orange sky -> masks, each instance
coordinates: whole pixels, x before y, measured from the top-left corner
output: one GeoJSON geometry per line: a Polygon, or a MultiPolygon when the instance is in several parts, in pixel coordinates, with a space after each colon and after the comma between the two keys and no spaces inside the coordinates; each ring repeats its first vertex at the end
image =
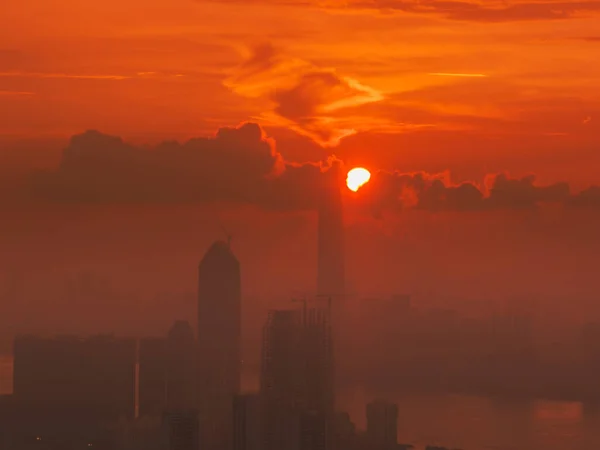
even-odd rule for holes
{"type": "Polygon", "coordinates": [[[193,301],[148,300],[161,293],[194,292],[196,263],[212,240],[221,236],[220,219],[233,231],[236,253],[244,264],[244,294],[261,299],[250,306],[288,297],[291,289],[312,290],[317,266],[314,207],[321,168],[310,164],[334,153],[348,168],[358,164],[371,170],[372,180],[356,194],[345,189],[348,235],[348,277],[359,294],[436,293],[481,301],[515,295],[563,296],[547,304],[600,318],[597,256],[600,252],[600,187],[578,192],[600,182],[600,0],[243,0],[215,1],[171,0],[4,0],[0,10],[0,295],[22,286],[17,302],[0,301],[0,326],[7,333],[78,326],[146,332],[179,317],[194,316],[193,301]],[[71,302],[63,294],[65,282],[82,270],[107,278],[129,301],[70,304],[74,314],[66,315],[52,301],[71,302]],[[142,145],[216,134],[215,139],[196,139],[184,145],[159,145],[151,151],[142,145]],[[211,202],[234,202],[232,217],[220,216],[211,202]],[[51,169],[30,177],[32,169],[51,169]]]}
{"type": "Polygon", "coordinates": [[[219,127],[254,119],[275,136],[282,153],[289,159],[306,160],[327,155],[318,145],[334,145],[345,136],[335,153],[352,162],[425,170],[453,170],[461,178],[474,178],[494,171],[536,172],[547,181],[567,180],[584,185],[597,181],[591,167],[600,162],[597,152],[600,130],[594,123],[600,120],[600,1],[539,0],[481,1],[347,0],[254,0],[213,2],[185,0],[107,0],[92,3],[75,0],[20,0],[4,4],[0,24],[0,138],[65,137],[92,128],[129,139],[151,141],[211,134],[219,127]]]}

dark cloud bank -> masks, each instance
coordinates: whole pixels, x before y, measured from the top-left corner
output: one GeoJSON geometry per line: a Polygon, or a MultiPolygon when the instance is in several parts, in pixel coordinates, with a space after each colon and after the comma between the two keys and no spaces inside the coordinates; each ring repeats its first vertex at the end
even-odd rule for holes
{"type": "MultiPolygon", "coordinates": [[[[276,150],[275,145],[256,124],[247,123],[236,128],[221,128],[212,138],[196,138],[184,143],[166,142],[151,148],[136,147],[118,139],[92,130],[72,137],[56,170],[37,174],[30,185],[35,199],[56,202],[107,203],[162,203],[229,202],[250,204],[277,210],[309,210],[316,205],[323,176],[333,167],[341,166],[342,162],[333,158],[321,163],[287,163],[276,150]]],[[[570,207],[600,207],[600,188],[594,186],[576,194],[571,194],[568,183],[560,183],[544,186],[537,185],[533,176],[516,179],[503,174],[489,176],[483,188],[473,183],[451,184],[446,176],[421,173],[408,174],[391,171],[373,172],[372,181],[353,198],[357,205],[374,212],[412,208],[434,211],[475,211],[497,209],[530,209],[546,203],[560,204],[570,207]]]]}

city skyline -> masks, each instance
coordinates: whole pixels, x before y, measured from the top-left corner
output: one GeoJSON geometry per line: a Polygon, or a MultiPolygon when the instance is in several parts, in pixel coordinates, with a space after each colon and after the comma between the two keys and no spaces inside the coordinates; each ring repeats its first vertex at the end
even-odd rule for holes
{"type": "Polygon", "coordinates": [[[7,0],[0,13],[0,450],[591,450],[600,448],[600,89],[600,0],[102,0],[7,0]]]}
{"type": "MultiPolygon", "coordinates": [[[[394,339],[396,343],[402,345],[405,340],[402,336],[402,329],[407,327],[406,323],[412,323],[416,326],[416,330],[421,330],[421,332],[426,339],[428,326],[440,327],[444,328],[455,321],[455,312],[442,310],[438,311],[431,311],[431,315],[428,322],[420,324],[419,320],[423,320],[426,316],[420,319],[415,314],[411,305],[409,296],[402,295],[398,295],[389,300],[382,302],[381,299],[366,299],[362,302],[369,307],[370,312],[375,315],[367,316],[363,316],[363,324],[365,320],[374,324],[376,321],[382,329],[390,331],[392,330],[383,322],[381,318],[386,317],[391,320],[390,324],[396,324],[397,329],[396,334],[399,330],[401,333],[396,335],[394,339]]],[[[506,366],[505,363],[511,361],[511,363],[522,364],[522,358],[531,359],[532,353],[527,353],[532,351],[530,339],[532,330],[531,325],[531,317],[527,316],[527,312],[523,311],[524,315],[516,311],[514,315],[508,315],[494,318],[490,323],[490,330],[497,340],[501,336],[509,337],[507,340],[503,338],[509,346],[499,347],[496,352],[498,366],[495,370],[492,366],[492,372],[506,366]],[[518,353],[513,353],[516,348],[518,353]],[[525,353],[520,350],[521,348],[525,353]]],[[[349,434],[344,434],[341,442],[345,442],[350,446],[349,442],[355,442],[351,445],[364,445],[364,442],[380,442],[381,448],[387,449],[391,445],[395,446],[400,444],[394,443],[390,443],[390,434],[393,429],[394,436],[399,433],[396,429],[392,422],[387,418],[389,414],[385,411],[392,409],[391,417],[396,421],[399,420],[397,407],[393,404],[387,404],[384,402],[376,401],[373,403],[368,403],[366,410],[367,426],[365,435],[359,434],[355,431],[349,434]],[[372,427],[380,427],[375,429],[372,427]]],[[[163,405],[164,411],[172,411],[165,414],[162,423],[171,428],[175,434],[164,442],[171,442],[174,447],[168,447],[175,449],[187,449],[190,442],[202,441],[202,435],[200,431],[196,432],[193,427],[193,418],[199,416],[194,411],[189,409],[190,403],[174,405],[174,409],[168,406],[169,388],[165,390],[165,399],[163,405]],[[178,433],[184,433],[181,437],[178,433]],[[179,442],[184,444],[177,444],[179,442]],[[177,445],[184,445],[178,447],[177,445]]],[[[208,299],[210,295],[217,296],[223,295],[220,291],[218,278],[214,279],[214,273],[202,268],[205,267],[212,267],[215,263],[220,266],[224,264],[230,267],[236,268],[236,271],[239,270],[237,260],[230,252],[229,244],[225,241],[217,240],[209,247],[204,257],[201,261],[199,268],[199,285],[198,296],[199,302],[208,299]],[[208,290],[207,285],[203,284],[203,277],[204,273],[210,274],[205,280],[210,280],[209,286],[214,286],[208,290]],[[205,292],[211,292],[208,298],[205,292]],[[231,266],[231,262],[236,263],[231,266]]],[[[188,323],[183,321],[176,321],[173,325],[168,335],[169,336],[165,343],[175,338],[178,343],[176,347],[171,347],[167,354],[163,353],[168,346],[159,347],[160,340],[155,339],[142,339],[141,343],[147,342],[153,346],[149,348],[156,348],[149,355],[155,354],[151,358],[158,358],[159,366],[150,367],[150,373],[160,373],[160,364],[165,364],[165,355],[171,355],[177,359],[171,359],[171,363],[167,363],[164,367],[183,367],[188,365],[191,357],[193,361],[193,347],[189,347],[183,359],[177,356],[178,352],[185,351],[185,342],[194,337],[192,330],[188,323]],[[172,363],[176,360],[180,362],[176,364],[172,363]]],[[[289,309],[282,311],[274,311],[275,317],[282,314],[290,317],[291,321],[283,322],[284,327],[280,330],[286,333],[293,333],[294,327],[303,324],[302,326],[308,326],[307,331],[312,325],[317,325],[322,322],[319,321],[320,314],[326,314],[322,317],[327,317],[329,313],[327,306],[329,302],[320,300],[318,295],[312,299],[308,298],[303,299],[306,305],[289,303],[294,299],[288,299],[282,302],[282,305],[287,303],[293,309],[289,309]],[[307,307],[311,302],[316,302],[319,306],[321,313],[319,313],[319,309],[314,309],[314,306],[307,307]]],[[[305,447],[308,448],[336,448],[329,445],[326,440],[314,439],[327,429],[320,426],[318,416],[310,415],[298,421],[296,430],[301,434],[298,436],[305,436],[298,442],[313,442],[309,445],[316,445],[316,447],[305,447]]],[[[289,343],[293,346],[286,350],[285,344],[280,350],[284,350],[284,353],[279,352],[280,357],[287,353],[291,359],[284,359],[278,364],[283,364],[279,367],[287,367],[287,373],[292,374],[299,371],[294,370],[297,362],[302,366],[301,360],[304,350],[302,350],[302,339],[298,340],[294,338],[289,343]],[[299,357],[298,361],[294,360],[299,357]]],[[[597,347],[593,347],[599,342],[594,336],[598,336],[595,331],[597,327],[590,326],[583,330],[583,337],[588,340],[589,344],[586,348],[591,352],[583,356],[588,359],[582,360],[586,364],[593,364],[585,367],[596,368],[597,354],[597,347]]],[[[329,409],[330,413],[331,421],[339,426],[344,430],[354,429],[352,424],[347,425],[343,418],[338,415],[341,413],[336,413],[335,420],[333,414],[332,409],[329,409]],[[340,419],[343,422],[340,424],[340,419]]],[[[426,350],[428,345],[426,341],[422,341],[417,335],[412,335],[411,339],[405,343],[418,343],[417,351],[426,350]]],[[[313,392],[319,396],[312,398],[307,405],[315,401],[319,402],[325,400],[327,403],[327,391],[323,391],[319,388],[313,392]]],[[[391,366],[379,366],[373,361],[367,363],[370,367],[381,375],[390,370],[391,366]]],[[[429,353],[426,360],[435,366],[436,362],[440,359],[440,355],[432,354],[429,353]]],[[[302,383],[294,385],[293,383],[286,388],[292,393],[297,392],[303,392],[302,389],[298,390],[303,384],[302,383]]],[[[372,346],[373,349],[380,348],[380,344],[390,340],[390,336],[387,337],[383,336],[384,340],[378,343],[374,342],[367,343],[367,346],[372,346]]],[[[294,436],[295,434],[288,431],[294,429],[292,421],[283,428],[288,436],[294,436]]],[[[59,338],[58,343],[63,339],[65,343],[73,342],[76,343],[81,341],[74,337],[70,338],[59,338]]],[[[237,417],[238,412],[234,408],[231,418],[232,424],[232,428],[237,430],[234,417],[237,417]]],[[[278,342],[284,344],[280,337],[274,340],[266,335],[263,345],[267,342],[278,342]]],[[[169,372],[171,371],[166,371],[162,382],[164,386],[168,386],[169,372]]],[[[233,409],[236,404],[239,408],[240,402],[236,403],[233,400],[237,394],[231,394],[231,406],[233,409]]],[[[154,409],[153,414],[149,408],[150,415],[141,415],[140,418],[149,417],[156,414],[161,408],[154,409]]],[[[252,437],[248,430],[242,435],[249,439],[258,439],[257,436],[252,437]]],[[[448,352],[452,348],[444,345],[437,350],[448,352]]],[[[453,370],[446,370],[446,377],[451,376],[455,376],[453,370]]],[[[323,351],[328,347],[320,342],[315,348],[320,347],[323,351]]],[[[553,381],[549,378],[548,380],[550,388],[557,392],[556,387],[552,387],[553,381]]],[[[153,441],[158,442],[159,436],[163,436],[163,434],[148,435],[155,436],[153,441]]],[[[199,314],[201,309],[206,310],[206,306],[201,303],[199,303],[199,314]]],[[[219,270],[217,273],[227,276],[228,271],[219,270]]],[[[185,398],[189,399],[194,397],[194,394],[189,392],[185,398]]],[[[313,373],[318,377],[311,380],[317,381],[321,375],[317,375],[319,371],[313,373]]],[[[397,351],[388,346],[387,349],[387,355],[391,351],[397,351]]],[[[275,417],[285,417],[280,411],[275,417]]],[[[140,388],[140,402],[144,390],[140,388]]],[[[140,383],[142,373],[144,373],[140,365],[140,383]]],[[[295,448],[292,440],[289,444],[291,448],[295,448]]],[[[588,392],[586,395],[596,395],[600,394],[588,392]]],[[[503,381],[499,386],[508,387],[503,381]]],[[[20,370],[16,370],[15,376],[19,376],[20,370]]],[[[523,386],[526,391],[531,389],[531,387],[523,386]]],[[[323,378],[319,383],[326,382],[326,378],[323,378]]],[[[405,382],[411,383],[408,378],[404,378],[405,382]]],[[[424,383],[431,383],[432,380],[427,381],[423,379],[424,383]]],[[[333,395],[333,387],[331,387],[329,392],[333,395]]],[[[92,338],[89,342],[95,342],[96,338],[92,338]]],[[[317,356],[312,350],[308,353],[317,356]]],[[[397,448],[410,448],[402,445],[397,448]]],[[[131,368],[133,368],[133,360],[130,361],[131,368]]],[[[309,380],[312,378],[310,377],[300,377],[309,380]]],[[[295,375],[291,379],[299,380],[295,375]]],[[[355,334],[360,329],[354,328],[355,334]]],[[[407,336],[411,335],[412,331],[408,329],[409,333],[407,336]]],[[[274,355],[270,355],[268,360],[272,359],[274,355]]],[[[284,374],[280,372],[279,379],[282,380],[281,375],[284,374]]],[[[133,382],[131,385],[131,392],[133,392],[133,382]]],[[[315,340],[309,347],[317,343],[315,340]]],[[[185,377],[183,378],[179,377],[179,380],[183,381],[185,377]]],[[[296,335],[301,338],[302,333],[296,335]]],[[[310,340],[305,342],[308,346],[310,340]]],[[[512,383],[518,390],[520,388],[512,383]]],[[[567,393],[566,395],[568,398],[571,394],[567,393]]],[[[489,387],[483,387],[483,389],[489,389],[489,387]]],[[[541,393],[541,397],[547,394],[541,393]]],[[[304,399],[310,400],[310,396],[304,399]]],[[[242,307],[239,303],[237,307],[242,307]]],[[[105,338],[100,338],[100,342],[105,338]]],[[[360,351],[360,349],[355,347],[355,349],[360,351]]],[[[317,366],[312,366],[314,370],[317,366]]],[[[150,386],[150,390],[155,389],[150,386]]],[[[437,446],[440,448],[447,448],[445,447],[437,446]]],[[[235,288],[236,283],[232,284],[235,288]]],[[[133,402],[130,407],[133,408],[133,402]]],[[[481,335],[480,339],[485,336],[481,335]]],[[[244,406],[248,408],[252,406],[244,406]]],[[[453,331],[449,330],[450,334],[453,331]]],[[[66,356],[70,355],[67,352],[66,356]]],[[[259,391],[264,393],[264,390],[259,391]]],[[[317,241],[315,244],[319,245],[317,241]]],[[[485,346],[487,344],[481,343],[485,346]]],[[[384,352],[384,359],[386,358],[384,352]]],[[[485,377],[490,375],[483,375],[485,377]]],[[[142,439],[149,439],[147,437],[142,439]]],[[[347,326],[350,324],[344,324],[347,326]]],[[[452,335],[448,335],[450,338],[452,335]]],[[[183,387],[183,385],[177,387],[183,387]]],[[[325,437],[327,434],[323,434],[325,437]]],[[[589,383],[589,381],[584,382],[589,383]]],[[[241,403],[243,405],[246,403],[241,403]]],[[[317,405],[317,403],[312,404],[317,405]]]]}

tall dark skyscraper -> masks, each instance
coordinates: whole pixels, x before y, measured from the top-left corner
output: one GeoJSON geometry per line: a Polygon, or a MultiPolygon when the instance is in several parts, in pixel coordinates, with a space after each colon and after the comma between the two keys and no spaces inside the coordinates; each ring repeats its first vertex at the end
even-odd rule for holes
{"type": "MultiPolygon", "coordinates": [[[[339,162],[334,162],[330,169],[323,174],[318,208],[318,256],[317,295],[329,299],[331,302],[328,319],[329,327],[331,325],[334,338],[331,345],[335,346],[337,355],[348,354],[340,349],[346,345],[345,328],[346,318],[344,317],[346,309],[344,305],[346,299],[345,258],[345,237],[343,215],[343,207],[341,191],[342,180],[341,173],[341,166],[339,162]]],[[[338,356],[337,363],[344,361],[338,356]]]]}
{"type": "Polygon", "coordinates": [[[202,447],[218,450],[230,450],[232,445],[231,435],[233,399],[240,389],[241,367],[241,290],[240,265],[227,242],[217,241],[208,250],[199,265],[198,292],[198,406],[200,410],[200,432],[202,447]]]}
{"type": "Polygon", "coordinates": [[[304,308],[304,311],[272,311],[264,328],[264,334],[261,377],[261,399],[265,414],[265,450],[328,450],[330,446],[334,403],[333,382],[333,362],[331,348],[331,337],[328,310],[316,308],[304,308]]]}
{"type": "Polygon", "coordinates": [[[260,395],[256,394],[239,394],[234,399],[234,419],[233,428],[234,450],[263,450],[263,433],[262,420],[263,416],[260,401],[260,395]]]}
{"type": "Polygon", "coordinates": [[[345,293],[345,263],[343,211],[342,198],[340,188],[342,181],[340,163],[334,163],[330,169],[322,175],[322,182],[318,208],[318,261],[317,294],[324,296],[331,296],[339,302],[345,293]]]}
{"type": "Polygon", "coordinates": [[[165,447],[166,450],[197,450],[202,447],[199,446],[199,436],[198,413],[192,409],[188,411],[166,412],[163,417],[163,425],[165,429],[166,438],[165,447]]]}
{"type": "Polygon", "coordinates": [[[266,323],[263,329],[263,337],[260,388],[261,399],[264,410],[264,430],[265,450],[297,450],[299,443],[299,414],[297,407],[301,394],[302,382],[301,337],[301,316],[299,311],[291,310],[276,310],[270,312],[266,323]]]}

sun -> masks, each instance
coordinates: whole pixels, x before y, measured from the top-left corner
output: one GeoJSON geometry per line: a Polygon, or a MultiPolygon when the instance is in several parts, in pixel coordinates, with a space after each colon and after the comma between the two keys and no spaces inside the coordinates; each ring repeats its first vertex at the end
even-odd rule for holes
{"type": "Polygon", "coordinates": [[[348,172],[346,182],[349,189],[354,192],[357,192],[359,188],[365,184],[370,180],[371,176],[370,172],[366,169],[361,167],[357,167],[352,169],[348,172]]]}

